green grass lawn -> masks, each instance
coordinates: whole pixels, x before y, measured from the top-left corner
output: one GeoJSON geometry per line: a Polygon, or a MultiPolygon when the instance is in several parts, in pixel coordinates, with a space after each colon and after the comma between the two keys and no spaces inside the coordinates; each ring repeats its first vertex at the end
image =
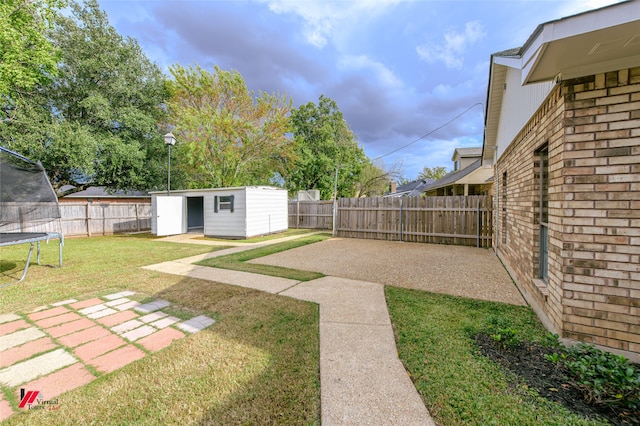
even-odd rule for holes
{"type": "MultiPolygon", "coordinates": [[[[64,266],[60,269],[32,265],[25,282],[0,289],[1,313],[28,312],[39,306],[71,298],[84,298],[126,290],[137,291],[139,298],[163,298],[192,313],[213,316],[218,322],[207,330],[190,336],[110,374],[103,375],[87,385],[59,396],[60,410],[51,412],[41,410],[17,414],[8,419],[7,424],[256,424],[318,424],[320,419],[318,309],[314,304],[252,290],[141,269],[140,266],[186,257],[211,251],[213,247],[207,246],[161,242],[146,238],[116,237],[67,239],[64,248],[64,266]]],[[[5,274],[20,275],[28,246],[0,248],[1,284],[11,281],[5,274]]],[[[57,262],[57,243],[43,246],[43,263],[57,262]]]]}
{"type": "MultiPolygon", "coordinates": [[[[35,248],[27,277],[24,282],[2,288],[0,292],[3,312],[11,312],[18,309],[29,310],[39,306],[77,296],[101,293],[116,292],[124,288],[151,294],[169,286],[175,281],[174,277],[140,269],[142,266],[204,253],[225,248],[161,242],[149,238],[113,236],[109,237],[75,238],[65,240],[63,251],[63,268],[55,268],[38,266],[35,261],[35,248]]],[[[28,250],[28,244],[0,248],[0,284],[12,283],[21,275],[28,250]]],[[[47,244],[42,243],[42,264],[58,264],[58,247],[57,240],[53,240],[47,244]]]]}
{"type": "Polygon", "coordinates": [[[522,339],[532,341],[541,341],[547,333],[530,308],[475,300],[392,287],[386,287],[385,291],[398,347],[399,355],[437,424],[451,425],[595,425],[600,423],[574,415],[561,406],[538,397],[523,384],[512,385],[518,381],[497,365],[480,354],[472,339],[473,335],[483,330],[491,319],[505,322],[518,332],[522,339]]]}
{"type": "Polygon", "coordinates": [[[323,233],[300,237],[296,239],[270,245],[227,255],[203,260],[195,264],[206,266],[242,271],[272,276],[287,278],[299,281],[308,281],[323,277],[324,274],[311,271],[304,271],[283,267],[250,263],[245,263],[250,260],[266,256],[328,239],[331,234],[323,233]]]}

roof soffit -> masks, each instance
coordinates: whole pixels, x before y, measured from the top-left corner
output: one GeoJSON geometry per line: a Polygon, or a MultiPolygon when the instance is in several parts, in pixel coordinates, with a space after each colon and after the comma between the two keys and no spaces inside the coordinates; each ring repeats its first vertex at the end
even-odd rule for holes
{"type": "Polygon", "coordinates": [[[621,67],[638,65],[640,56],[640,23],[639,3],[634,1],[615,5],[543,24],[529,40],[523,49],[522,62],[523,66],[522,83],[526,84],[552,80],[557,77],[572,78],[617,69],[621,67]]]}

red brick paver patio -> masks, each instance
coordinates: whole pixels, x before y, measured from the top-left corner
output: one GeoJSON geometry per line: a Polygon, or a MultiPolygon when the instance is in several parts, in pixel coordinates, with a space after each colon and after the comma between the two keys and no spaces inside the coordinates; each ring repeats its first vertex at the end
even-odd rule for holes
{"type": "Polygon", "coordinates": [[[70,299],[40,308],[29,314],[0,314],[0,388],[6,392],[0,392],[0,422],[18,412],[38,403],[36,399],[32,401],[25,395],[25,401],[20,401],[21,389],[39,392],[39,398],[50,401],[66,392],[89,383],[97,377],[114,371],[163,348],[191,333],[204,329],[214,321],[206,317],[201,328],[193,330],[193,319],[182,321],[161,311],[170,303],[161,299],[143,304],[127,298],[134,292],[125,291],[119,293],[83,300],[70,299]],[[7,400],[6,394],[14,395],[13,400],[7,400]],[[24,362],[31,371],[21,368],[24,362]]]}

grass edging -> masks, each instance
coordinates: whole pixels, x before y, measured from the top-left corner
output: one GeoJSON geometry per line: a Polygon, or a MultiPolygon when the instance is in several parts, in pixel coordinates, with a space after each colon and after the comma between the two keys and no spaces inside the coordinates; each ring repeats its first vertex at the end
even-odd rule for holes
{"type": "Polygon", "coordinates": [[[194,238],[194,239],[199,240],[225,243],[231,241],[234,243],[248,244],[264,242],[276,239],[284,238],[309,233],[311,230],[304,228],[291,228],[286,231],[253,237],[246,239],[235,239],[231,240],[223,238],[209,237],[206,236],[194,238]]]}
{"type": "Polygon", "coordinates": [[[320,233],[283,242],[218,257],[211,258],[196,262],[197,265],[240,271],[284,278],[300,281],[308,281],[326,276],[318,272],[298,270],[290,268],[252,263],[246,263],[251,260],[314,243],[326,240],[331,236],[325,233],[320,233]]]}

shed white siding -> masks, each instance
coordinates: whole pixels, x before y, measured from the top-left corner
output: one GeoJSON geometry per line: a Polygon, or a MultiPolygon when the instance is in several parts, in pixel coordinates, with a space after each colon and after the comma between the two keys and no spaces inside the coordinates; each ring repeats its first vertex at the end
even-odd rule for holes
{"type": "Polygon", "coordinates": [[[205,227],[204,232],[206,236],[237,238],[247,238],[247,233],[246,216],[247,216],[246,193],[245,188],[231,188],[227,189],[218,189],[209,193],[205,199],[205,227]],[[220,197],[227,197],[233,195],[233,211],[224,209],[219,209],[216,213],[216,196],[220,201],[220,197]]]}
{"type": "Polygon", "coordinates": [[[507,68],[504,92],[503,96],[499,123],[496,137],[498,147],[497,158],[501,156],[516,136],[544,101],[555,85],[555,82],[548,82],[532,84],[525,86],[521,86],[521,70],[513,68],[507,68]]]}
{"type": "Polygon", "coordinates": [[[247,237],[283,231],[288,229],[288,195],[286,190],[275,188],[251,187],[247,189],[246,197],[247,213],[247,237]]]}
{"type": "Polygon", "coordinates": [[[152,205],[151,226],[151,233],[154,235],[158,235],[157,228],[157,216],[158,212],[157,205],[157,196],[152,196],[152,205]]]}

